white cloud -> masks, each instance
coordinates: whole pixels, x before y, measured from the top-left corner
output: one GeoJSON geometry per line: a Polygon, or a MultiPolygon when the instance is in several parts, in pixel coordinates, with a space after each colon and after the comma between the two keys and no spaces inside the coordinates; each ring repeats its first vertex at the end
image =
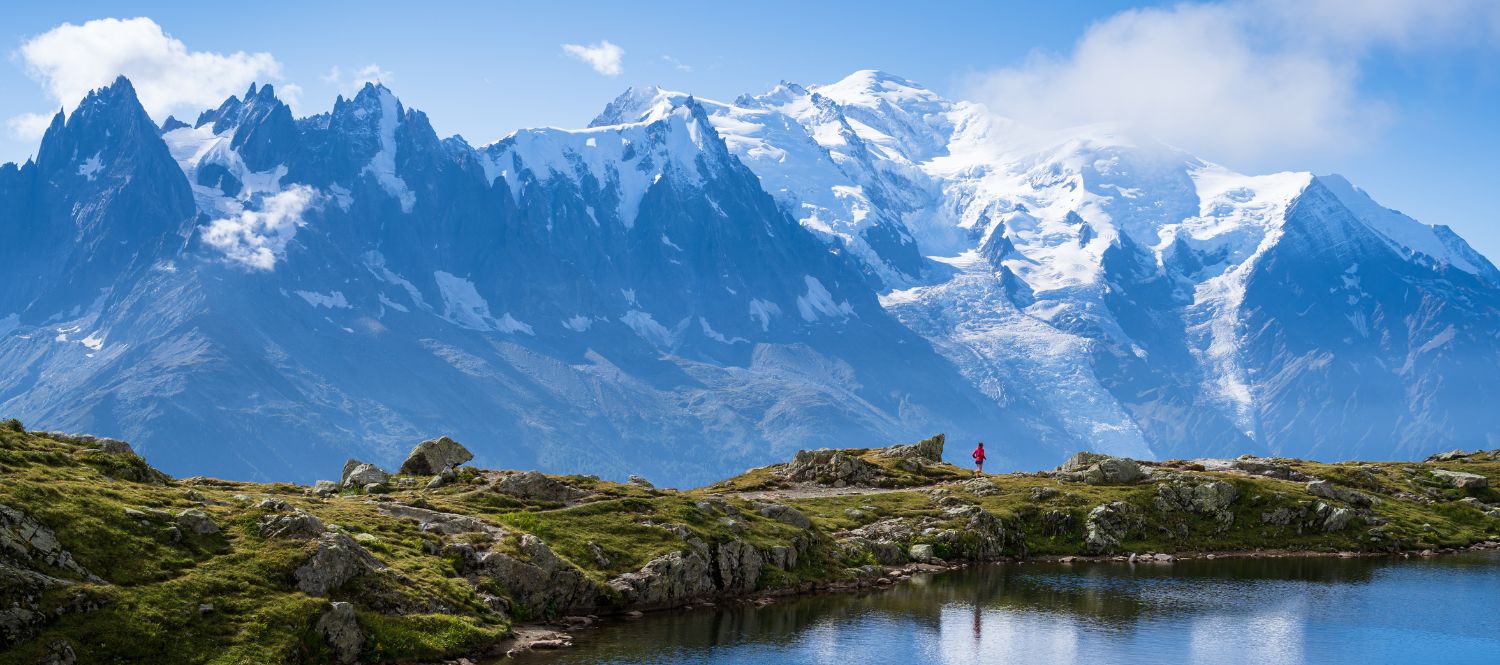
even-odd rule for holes
{"type": "Polygon", "coordinates": [[[339,66],[334,66],[321,78],[324,82],[337,87],[339,91],[347,96],[355,95],[366,83],[383,83],[388,84],[393,80],[392,72],[382,69],[377,63],[372,63],[351,72],[347,77],[339,66]]]}
{"type": "MultiPolygon", "coordinates": [[[[268,53],[237,52],[230,54],[189,50],[183,42],[167,35],[155,21],[145,17],[129,19],[98,19],[79,25],[65,23],[24,42],[15,54],[24,65],[28,75],[42,85],[48,95],[60,105],[71,110],[90,90],[110,84],[119,74],[129,77],[146,112],[159,119],[175,110],[196,110],[217,105],[229,96],[243,91],[251,82],[280,79],[280,64],[268,53]]],[[[11,120],[29,128],[28,120],[11,120]]]]}
{"type": "Polygon", "coordinates": [[[598,73],[607,76],[617,76],[623,72],[622,59],[625,52],[622,48],[606,40],[592,45],[566,44],[562,45],[564,52],[573,57],[588,64],[598,73]]]}
{"type": "Polygon", "coordinates": [[[272,271],[277,261],[284,255],[286,246],[304,223],[302,216],[306,210],[316,204],[321,197],[313,188],[305,185],[297,185],[262,200],[259,211],[245,210],[233,217],[214,220],[201,229],[201,237],[206,244],[221,251],[227,260],[253,270],[272,271]]]}
{"type": "Polygon", "coordinates": [[[663,55],[662,59],[678,71],[687,72],[689,73],[694,71],[694,67],[685,63],[670,55],[663,55]]]}
{"type": "Polygon", "coordinates": [[[52,116],[47,114],[39,113],[23,113],[7,119],[6,124],[11,135],[18,140],[29,141],[36,141],[44,135],[51,122],[52,116]]]}
{"type": "Polygon", "coordinates": [[[1250,160],[1271,155],[1290,156],[1359,146],[1387,122],[1393,109],[1361,90],[1362,62],[1379,48],[1406,51],[1482,44],[1500,32],[1500,4],[1483,0],[1233,0],[1124,11],[1091,26],[1068,54],[1035,53],[1020,66],[975,76],[968,95],[1000,114],[1037,126],[1054,127],[1101,122],[1116,123],[1215,159],[1250,160]]]}

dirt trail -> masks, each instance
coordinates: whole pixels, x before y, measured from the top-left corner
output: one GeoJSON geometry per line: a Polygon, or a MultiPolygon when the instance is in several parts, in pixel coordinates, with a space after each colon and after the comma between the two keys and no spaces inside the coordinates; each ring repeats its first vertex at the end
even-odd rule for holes
{"type": "Polygon", "coordinates": [[[937,483],[937,484],[913,487],[893,488],[860,487],[850,486],[841,488],[814,484],[801,484],[781,489],[728,492],[716,495],[733,497],[753,501],[775,501],[846,496],[856,496],[903,492],[916,492],[944,486],[950,483],[937,483]]]}

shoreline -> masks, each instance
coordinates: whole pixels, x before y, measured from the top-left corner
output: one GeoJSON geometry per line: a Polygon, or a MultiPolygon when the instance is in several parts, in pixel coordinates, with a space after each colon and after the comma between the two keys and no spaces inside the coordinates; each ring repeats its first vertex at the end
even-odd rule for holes
{"type": "Polygon", "coordinates": [[[722,605],[766,607],[786,598],[881,591],[895,586],[917,575],[935,575],[984,566],[1024,565],[1029,563],[1163,565],[1184,561],[1205,561],[1238,559],[1353,558],[1430,558],[1474,552],[1500,551],[1500,541],[1487,541],[1460,548],[1382,552],[1287,550],[1230,550],[1168,555],[1171,559],[1156,559],[1154,553],[1092,556],[1074,555],[1044,555],[1033,557],[1014,557],[985,561],[963,561],[936,563],[917,563],[887,567],[880,578],[813,583],[664,608],[633,610],[566,618],[555,621],[517,624],[513,636],[478,654],[421,665],[477,665],[486,660],[521,657],[533,651],[564,649],[574,646],[574,633],[584,633],[608,625],[632,621],[673,612],[693,612],[717,608],[722,605]],[[588,619],[570,623],[566,619],[588,619]],[[814,585],[809,589],[801,588],[808,584],[814,585]]]}

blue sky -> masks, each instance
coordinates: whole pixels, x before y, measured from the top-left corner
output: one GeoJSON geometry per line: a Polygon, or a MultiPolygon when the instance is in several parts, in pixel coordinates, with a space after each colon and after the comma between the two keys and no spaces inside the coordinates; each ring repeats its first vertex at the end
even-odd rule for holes
{"type": "Polygon", "coordinates": [[[878,68],[913,79],[951,98],[976,100],[1029,124],[1059,126],[1104,121],[1121,122],[1241,171],[1306,170],[1343,173],[1383,203],[1427,222],[1451,225],[1490,257],[1500,257],[1500,216],[1492,199],[1500,174],[1500,3],[1483,0],[1257,0],[1187,4],[1106,1],[1051,3],[869,2],[847,6],[806,2],[714,3],[465,3],[423,2],[337,4],[261,2],[208,9],[181,3],[30,3],[0,7],[0,161],[23,160],[36,151],[36,124],[112,68],[162,72],[156,83],[131,77],[151,92],[153,112],[192,116],[214,96],[251,79],[275,82],[304,114],[327,110],[335,97],[375,72],[405,103],[425,111],[440,134],[461,134],[478,145],[528,125],[580,126],[629,84],[656,84],[720,100],[764,90],[779,81],[832,82],[857,69],[878,68]],[[147,16],[123,30],[53,31],[63,24],[147,16]],[[616,62],[605,48],[599,69],[564,51],[565,43],[590,49],[607,41],[620,51],[616,62]]]}

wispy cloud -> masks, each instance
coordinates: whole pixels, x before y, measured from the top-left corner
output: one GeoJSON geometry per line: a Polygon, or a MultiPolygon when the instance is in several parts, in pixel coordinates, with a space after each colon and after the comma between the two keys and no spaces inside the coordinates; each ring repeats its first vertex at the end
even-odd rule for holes
{"type": "Polygon", "coordinates": [[[679,71],[686,72],[694,72],[694,67],[685,63],[670,55],[663,55],[662,59],[670,65],[679,71]]]}
{"type": "Polygon", "coordinates": [[[43,136],[51,121],[51,115],[43,113],[23,113],[7,119],[6,123],[9,133],[16,139],[28,141],[34,141],[39,139],[43,136]]]}
{"type": "Polygon", "coordinates": [[[1097,122],[1115,122],[1217,159],[1252,159],[1272,155],[1293,155],[1359,146],[1385,124],[1393,109],[1360,89],[1363,63],[1378,49],[1405,51],[1469,46],[1486,48],[1500,32],[1500,4],[1483,0],[1379,0],[1230,0],[1121,12],[1090,27],[1068,54],[1037,53],[1019,66],[976,76],[969,95],[997,112],[1029,124],[1054,127],[1097,122]]]}
{"type": "Polygon", "coordinates": [[[393,74],[389,71],[382,68],[377,63],[370,63],[346,75],[339,66],[332,66],[328,73],[319,78],[323,81],[338,88],[340,92],[349,95],[353,95],[367,83],[382,83],[389,84],[393,78],[393,74]]]}
{"type": "MultiPolygon", "coordinates": [[[[269,53],[191,51],[183,42],[168,35],[151,18],[99,19],[76,25],[67,22],[24,42],[14,55],[57,104],[70,109],[91,90],[109,84],[118,74],[129,77],[146,111],[158,119],[175,110],[195,110],[219,104],[226,97],[243,91],[252,81],[280,80],[280,63],[269,53]]],[[[13,134],[36,131],[35,113],[11,118],[8,124],[13,134]]]]}
{"type": "Polygon", "coordinates": [[[563,44],[562,49],[568,55],[586,63],[601,75],[610,76],[617,76],[623,72],[622,61],[625,51],[620,47],[606,40],[591,45],[569,44],[563,44]]]}
{"type": "Polygon", "coordinates": [[[252,270],[271,271],[278,260],[284,256],[286,247],[304,223],[302,215],[319,201],[320,195],[310,186],[296,185],[263,199],[258,210],[245,210],[232,217],[214,220],[201,228],[201,237],[206,244],[222,252],[226,260],[252,270]]]}

